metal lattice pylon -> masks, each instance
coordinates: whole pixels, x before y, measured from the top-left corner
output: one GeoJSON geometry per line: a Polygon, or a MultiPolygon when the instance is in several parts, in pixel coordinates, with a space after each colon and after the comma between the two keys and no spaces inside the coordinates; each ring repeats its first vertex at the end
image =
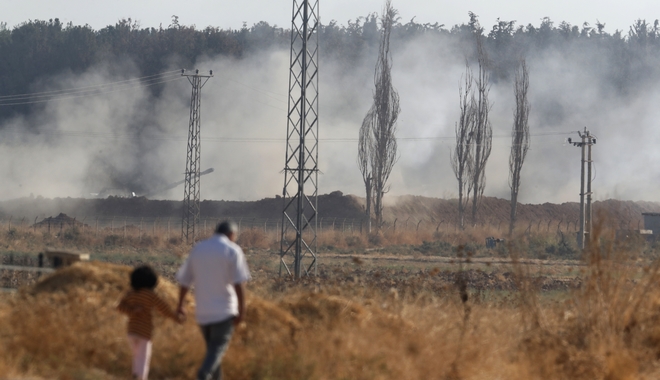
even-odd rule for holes
{"type": "Polygon", "coordinates": [[[284,204],[281,236],[280,275],[284,268],[287,273],[298,278],[304,275],[316,274],[317,266],[317,232],[318,158],[318,47],[319,1],[293,0],[288,110],[287,123],[287,136],[283,194],[284,204]]]}
{"type": "Polygon", "coordinates": [[[184,190],[183,210],[182,221],[182,239],[189,243],[194,243],[196,234],[196,226],[198,225],[200,217],[200,159],[201,155],[200,124],[201,90],[204,85],[212,75],[212,70],[208,75],[199,74],[199,70],[195,70],[195,74],[187,74],[182,69],[182,76],[186,76],[192,86],[188,140],[184,190]]]}

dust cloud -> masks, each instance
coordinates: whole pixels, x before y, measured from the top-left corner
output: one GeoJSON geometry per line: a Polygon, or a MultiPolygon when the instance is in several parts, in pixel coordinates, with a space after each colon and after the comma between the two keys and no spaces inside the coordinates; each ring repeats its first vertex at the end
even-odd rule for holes
{"type": "MultiPolygon", "coordinates": [[[[164,84],[162,91],[155,93],[145,86],[101,95],[47,102],[34,114],[5,121],[0,127],[0,200],[27,196],[60,197],[86,197],[151,193],[184,178],[191,86],[185,78],[164,84]]],[[[594,198],[660,201],[653,185],[659,177],[652,164],[660,158],[660,151],[656,147],[660,132],[656,125],[660,95],[657,76],[648,77],[643,86],[625,94],[610,87],[608,63],[599,61],[599,53],[576,45],[571,50],[533,50],[527,58],[530,70],[531,148],[523,168],[520,202],[529,203],[578,201],[580,150],[565,143],[566,137],[577,138],[577,131],[587,127],[598,139],[593,152],[595,164],[594,198]]],[[[202,178],[202,199],[253,200],[282,194],[286,122],[289,52],[285,50],[266,50],[237,59],[201,56],[192,69],[213,70],[215,76],[202,88],[202,128],[201,167],[216,170],[202,178]]],[[[458,112],[458,85],[464,72],[465,52],[451,37],[440,35],[422,35],[404,44],[393,44],[393,84],[400,94],[402,112],[398,123],[399,159],[392,173],[390,195],[411,194],[445,198],[455,197],[456,183],[449,160],[458,112]]],[[[358,129],[372,101],[373,73],[376,52],[366,54],[360,64],[347,69],[339,57],[320,55],[320,107],[319,190],[321,194],[337,190],[362,196],[364,189],[356,162],[358,129]]],[[[492,84],[490,96],[494,139],[492,154],[488,163],[485,195],[509,199],[508,160],[513,110],[513,83],[502,78],[492,84]]],[[[33,91],[50,91],[119,81],[141,76],[131,61],[119,60],[94,66],[81,75],[63,74],[34,87],[33,91]]],[[[184,193],[181,186],[151,196],[160,199],[181,199],[184,193]]]]}

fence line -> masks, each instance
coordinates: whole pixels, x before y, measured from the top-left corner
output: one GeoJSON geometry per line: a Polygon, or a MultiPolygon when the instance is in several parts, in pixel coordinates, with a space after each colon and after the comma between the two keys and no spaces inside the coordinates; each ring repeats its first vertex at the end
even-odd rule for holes
{"type": "MultiPolygon", "coordinates": [[[[0,229],[12,234],[18,230],[46,233],[53,235],[72,234],[114,235],[124,237],[136,237],[140,239],[150,236],[164,236],[168,239],[181,237],[181,217],[127,217],[111,216],[53,217],[45,218],[39,217],[11,216],[0,219],[0,229]]],[[[429,219],[409,217],[404,220],[397,219],[383,223],[382,231],[398,232],[412,232],[451,233],[460,231],[458,224],[451,218],[438,220],[434,218],[429,219]]],[[[527,233],[569,233],[578,231],[578,221],[568,220],[539,220],[537,221],[520,221],[517,225],[517,231],[527,233]]],[[[346,233],[364,233],[366,226],[364,219],[329,217],[318,217],[317,222],[317,233],[332,231],[346,233]]],[[[237,217],[232,219],[237,223],[239,231],[253,229],[261,230],[267,234],[280,234],[282,218],[237,217]]],[[[465,228],[490,228],[493,234],[502,235],[508,232],[508,220],[492,219],[465,228]]],[[[220,218],[201,218],[198,229],[200,235],[211,234],[220,218]]],[[[631,221],[614,223],[611,227],[615,229],[630,229],[631,221]]]]}

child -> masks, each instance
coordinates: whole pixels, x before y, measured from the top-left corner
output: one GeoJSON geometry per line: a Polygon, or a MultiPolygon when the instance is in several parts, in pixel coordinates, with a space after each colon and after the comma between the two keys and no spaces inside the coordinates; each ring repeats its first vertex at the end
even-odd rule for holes
{"type": "Polygon", "coordinates": [[[152,309],[156,309],[163,315],[181,323],[183,322],[172,309],[159,297],[155,294],[154,289],[158,281],[158,277],[151,267],[144,265],[133,270],[130,276],[132,290],[128,291],[116,308],[129,316],[128,329],[128,339],[133,357],[132,373],[134,379],[146,380],[148,375],[152,344],[151,340],[153,328],[152,309]]]}

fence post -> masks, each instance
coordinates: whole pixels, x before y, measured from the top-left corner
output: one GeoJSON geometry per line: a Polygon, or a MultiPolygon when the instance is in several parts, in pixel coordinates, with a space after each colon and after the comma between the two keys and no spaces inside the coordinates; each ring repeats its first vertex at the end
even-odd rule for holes
{"type": "Polygon", "coordinates": [[[36,228],[38,216],[36,216],[35,219],[33,226],[33,230],[36,235],[36,228]]]}
{"type": "Polygon", "coordinates": [[[139,228],[139,232],[138,230],[139,236],[138,236],[140,243],[141,241],[143,225],[143,218],[141,218],[139,228]]]}
{"type": "Polygon", "coordinates": [[[264,234],[268,233],[267,232],[267,228],[268,218],[267,218],[264,223],[264,234]]]}
{"type": "Polygon", "coordinates": [[[10,215],[8,227],[8,231],[11,231],[11,224],[12,216],[10,215]]]}
{"type": "Polygon", "coordinates": [[[124,219],[123,234],[123,239],[127,238],[126,237],[126,219],[124,219]]]}
{"type": "Polygon", "coordinates": [[[98,223],[99,217],[97,216],[95,223],[95,237],[99,236],[98,235],[98,223]]]}
{"type": "Polygon", "coordinates": [[[155,230],[158,219],[157,217],[154,221],[153,226],[152,233],[152,237],[155,237],[155,230]]]}
{"type": "Polygon", "coordinates": [[[170,223],[171,217],[168,217],[167,226],[167,238],[169,241],[170,237],[170,223]]]}

